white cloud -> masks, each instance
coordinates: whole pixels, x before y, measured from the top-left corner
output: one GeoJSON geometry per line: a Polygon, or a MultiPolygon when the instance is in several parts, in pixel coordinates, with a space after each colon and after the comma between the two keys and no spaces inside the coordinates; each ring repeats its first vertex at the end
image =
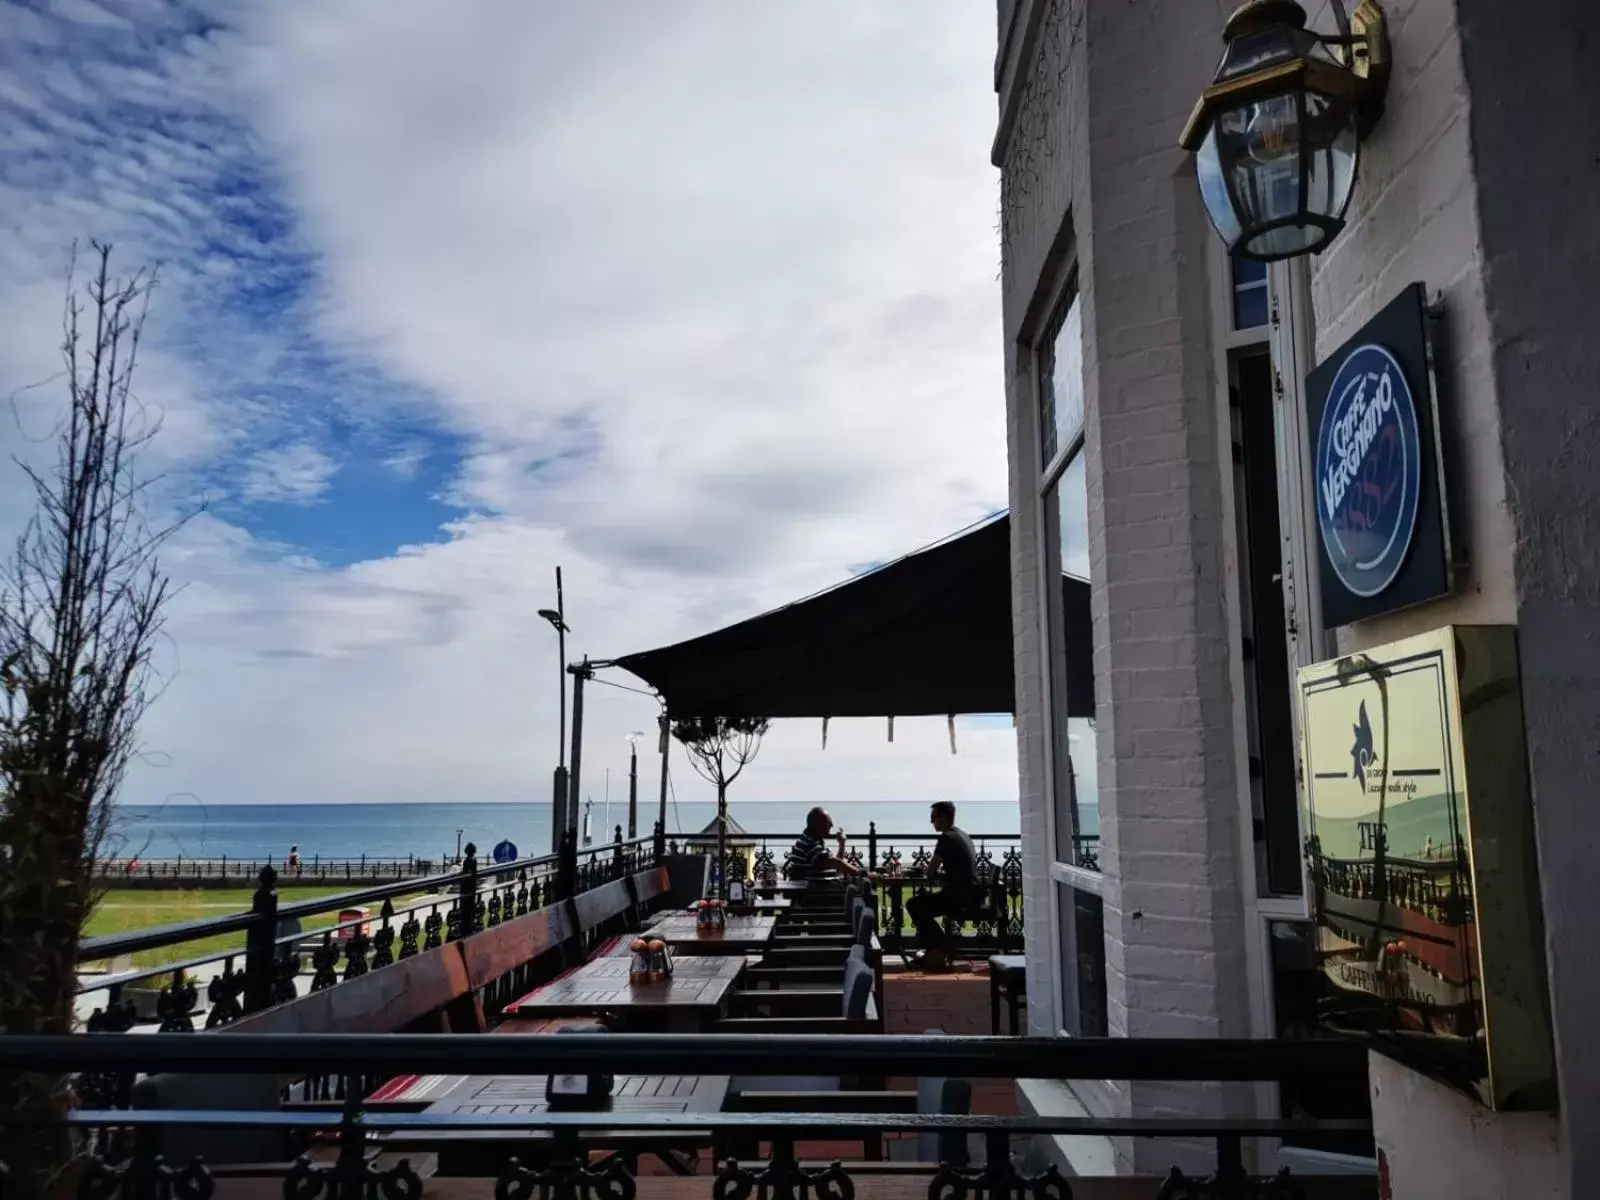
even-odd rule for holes
{"type": "MultiPolygon", "coordinates": [[[[247,28],[170,39],[147,69],[119,68],[80,54],[82,86],[170,99],[195,120],[242,121],[229,137],[187,137],[181,123],[110,137],[68,112],[47,112],[36,128],[94,149],[1,191],[0,262],[35,290],[0,283],[0,312],[59,314],[58,261],[67,237],[110,229],[130,256],[168,259],[145,385],[161,390],[173,462],[250,500],[316,501],[339,469],[323,432],[331,421],[383,426],[399,412],[433,421],[462,439],[466,456],[453,492],[470,512],[432,543],[329,569],[213,515],[191,523],[166,556],[181,593],[161,666],[171,681],[145,732],[166,765],[133,772],[130,801],[191,792],[207,802],[545,798],[556,741],[554,636],[533,614],[553,601],[553,566],[563,564],[574,653],[608,657],[702,632],[847,577],[850,564],[889,558],[962,526],[1005,501],[1003,395],[991,168],[993,13],[962,0],[898,7],[836,2],[780,6],[366,2],[256,5],[247,28]],[[289,284],[310,280],[287,325],[229,301],[246,285],[289,284]],[[294,224],[278,230],[234,180],[254,163],[280,186],[294,224]]],[[[967,727],[953,760],[938,718],[898,722],[892,746],[880,722],[834,722],[824,754],[816,722],[781,723],[739,789],[741,799],[1014,797],[1015,738],[1004,724],[967,727]]],[[[652,701],[598,685],[588,691],[588,772],[623,767],[630,729],[653,728],[652,701]]],[[[24,347],[0,334],[0,381],[39,377],[38,334],[24,347]]],[[[417,471],[421,454],[404,438],[381,464],[402,479],[417,471]]],[[[685,769],[676,776],[680,800],[706,791],[685,769]]]]}
{"type": "Polygon", "coordinates": [[[258,452],[247,462],[240,491],[246,501],[300,504],[314,503],[326,490],[339,467],[330,457],[310,443],[299,442],[258,452]]]}

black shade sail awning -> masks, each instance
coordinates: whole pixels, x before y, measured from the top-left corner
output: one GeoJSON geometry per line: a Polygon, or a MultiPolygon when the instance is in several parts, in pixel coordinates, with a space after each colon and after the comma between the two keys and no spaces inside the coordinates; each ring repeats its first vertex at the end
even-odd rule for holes
{"type": "MultiPolygon", "coordinates": [[[[1002,517],[812,597],[691,640],[614,660],[659,691],[671,716],[845,717],[1004,713],[1015,712],[1009,519],[1002,517]]],[[[1088,584],[1063,576],[1069,716],[1094,716],[1088,584]]]]}

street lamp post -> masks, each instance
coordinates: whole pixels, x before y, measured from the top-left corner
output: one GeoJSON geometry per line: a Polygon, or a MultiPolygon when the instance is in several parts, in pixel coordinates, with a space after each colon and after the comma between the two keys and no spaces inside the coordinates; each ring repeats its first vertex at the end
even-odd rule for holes
{"type": "Polygon", "coordinates": [[[669,780],[670,722],[664,707],[659,719],[660,732],[659,737],[659,749],[661,757],[659,805],[658,821],[663,834],[667,827],[666,823],[669,780]]]}
{"type": "Polygon", "coordinates": [[[637,743],[645,735],[641,732],[636,731],[629,734],[627,738],[630,748],[629,790],[627,825],[627,836],[630,841],[637,837],[637,790],[638,780],[637,761],[637,743]]]}
{"type": "Polygon", "coordinates": [[[561,832],[568,827],[567,812],[569,790],[566,763],[566,687],[567,659],[565,649],[565,635],[570,630],[564,619],[564,603],[561,568],[556,566],[557,609],[539,609],[538,615],[550,623],[558,635],[558,677],[560,724],[558,739],[558,764],[554,774],[552,797],[552,853],[559,851],[561,832]]]}
{"type": "Polygon", "coordinates": [[[581,662],[564,668],[573,676],[573,712],[571,754],[571,768],[565,816],[565,828],[573,831],[574,842],[576,846],[580,807],[580,800],[584,683],[593,676],[595,665],[586,656],[581,662]]]}

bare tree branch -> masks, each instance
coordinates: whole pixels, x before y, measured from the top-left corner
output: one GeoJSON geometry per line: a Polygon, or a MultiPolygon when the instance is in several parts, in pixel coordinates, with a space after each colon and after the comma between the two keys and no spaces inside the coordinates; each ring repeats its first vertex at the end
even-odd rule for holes
{"type": "MultiPolygon", "coordinates": [[[[34,489],[35,511],[0,570],[0,1033],[60,1033],[73,1029],[78,937],[97,897],[95,866],[111,823],[112,805],[136,746],[138,726],[155,694],[151,662],[172,588],[155,555],[182,522],[152,529],[144,505],[150,480],[138,472],[138,455],[159,430],[132,394],[132,381],[155,275],[142,270],[123,280],[111,274],[111,246],[92,242],[95,268],[79,292],[75,255],[68,274],[61,349],[69,402],[55,429],[56,461],[46,467],[14,460],[34,489]]],[[[61,1077],[0,1076],[0,1116],[19,1118],[0,1126],[0,1154],[10,1165],[22,1194],[49,1200],[70,1195],[77,1148],[61,1127],[47,1124],[67,1106],[70,1088],[61,1077]]]]}
{"type": "MultiPolygon", "coordinates": [[[[695,717],[672,721],[672,733],[686,748],[693,769],[717,788],[718,806],[718,854],[719,877],[726,874],[726,791],[758,753],[762,740],[769,727],[768,719],[751,717],[695,717]]],[[[727,883],[724,877],[720,883],[724,889],[727,883]]]]}

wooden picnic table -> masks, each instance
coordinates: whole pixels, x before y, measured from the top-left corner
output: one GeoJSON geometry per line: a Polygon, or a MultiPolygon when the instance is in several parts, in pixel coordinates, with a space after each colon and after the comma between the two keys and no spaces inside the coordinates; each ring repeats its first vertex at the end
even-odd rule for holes
{"type": "Polygon", "coordinates": [[[667,941],[679,957],[741,955],[765,949],[771,941],[776,925],[776,916],[772,914],[734,915],[727,916],[725,928],[719,936],[702,936],[695,916],[690,913],[674,913],[651,928],[649,936],[667,941]]]}
{"type": "Polygon", "coordinates": [[[562,978],[553,981],[506,1007],[513,1020],[524,1017],[542,1018],[563,1015],[612,1015],[625,1023],[629,1015],[646,1015],[658,1019],[665,1017],[668,1030],[680,1032],[698,1031],[719,1014],[745,963],[743,957],[688,957],[677,960],[672,978],[662,982],[635,985],[628,982],[632,956],[615,954],[592,960],[562,978]]]}
{"type": "MultiPolygon", "coordinates": [[[[707,1075],[620,1075],[615,1077],[607,1111],[618,1113],[661,1112],[721,1112],[728,1094],[730,1077],[707,1075]]],[[[465,1077],[425,1111],[429,1114],[498,1115],[533,1115],[549,1112],[546,1076],[490,1075],[465,1077]]],[[[527,1128],[498,1128],[471,1130],[431,1130],[417,1137],[437,1154],[440,1175],[463,1175],[497,1172],[505,1157],[532,1140],[550,1141],[550,1131],[527,1128]]],[[[652,1152],[677,1171],[688,1169],[679,1151],[710,1141],[709,1131],[699,1135],[676,1130],[653,1134],[610,1132],[599,1126],[580,1135],[581,1140],[637,1153],[652,1152]]],[[[390,1150],[403,1139],[393,1138],[390,1150]]]]}

